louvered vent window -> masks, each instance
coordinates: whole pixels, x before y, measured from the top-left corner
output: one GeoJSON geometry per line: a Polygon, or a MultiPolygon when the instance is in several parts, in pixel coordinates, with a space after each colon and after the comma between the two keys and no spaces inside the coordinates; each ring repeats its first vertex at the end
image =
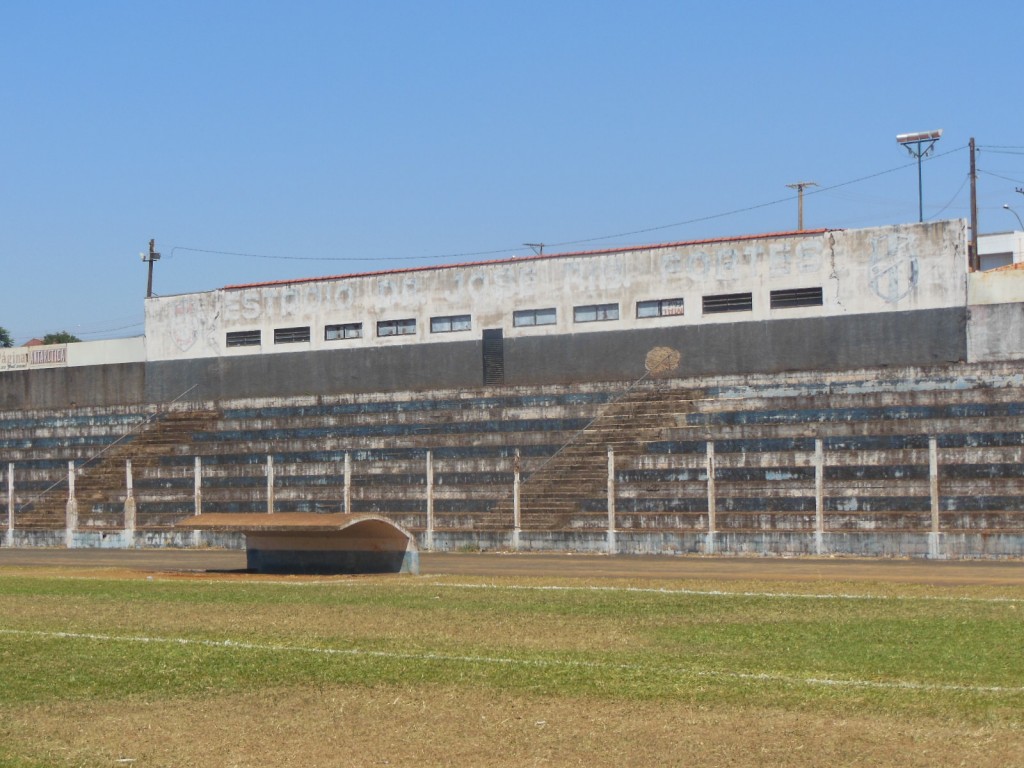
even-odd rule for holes
{"type": "Polygon", "coordinates": [[[819,306],[823,305],[823,293],[821,287],[811,288],[792,289],[772,290],[770,296],[770,305],[772,309],[780,309],[800,307],[819,306]]]}
{"type": "Polygon", "coordinates": [[[261,330],[244,331],[228,332],[226,335],[226,347],[257,346],[261,345],[261,330]]]}
{"type": "Polygon", "coordinates": [[[703,296],[703,314],[752,311],[752,293],[740,293],[703,296]]]}
{"type": "Polygon", "coordinates": [[[300,327],[279,328],[274,330],[274,344],[309,342],[311,337],[310,330],[310,326],[300,327]]]}

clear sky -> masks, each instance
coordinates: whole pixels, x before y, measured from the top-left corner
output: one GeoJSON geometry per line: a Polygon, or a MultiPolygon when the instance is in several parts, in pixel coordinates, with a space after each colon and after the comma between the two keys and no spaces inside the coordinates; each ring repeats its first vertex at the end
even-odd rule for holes
{"type": "Polygon", "coordinates": [[[0,7],[0,265],[0,322],[20,342],[60,329],[88,339],[141,335],[147,274],[139,255],[154,237],[163,258],[156,264],[154,290],[159,295],[214,289],[228,284],[500,257],[531,252],[523,243],[544,243],[551,252],[796,229],[795,181],[815,181],[805,200],[805,227],[848,228],[918,220],[917,169],[895,134],[942,128],[945,134],[923,167],[925,219],[968,217],[968,138],[978,140],[980,232],[1019,228],[1002,203],[1024,210],[1024,75],[1021,52],[1024,4],[1018,0],[982,2],[699,2],[572,0],[189,1],[7,0],[0,7]]]}

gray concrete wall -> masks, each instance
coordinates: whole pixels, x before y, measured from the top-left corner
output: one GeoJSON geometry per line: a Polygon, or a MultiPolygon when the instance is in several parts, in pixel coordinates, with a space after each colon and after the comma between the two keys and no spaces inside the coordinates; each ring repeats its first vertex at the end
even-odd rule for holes
{"type": "MultiPolygon", "coordinates": [[[[834,371],[871,366],[935,365],[968,359],[967,312],[962,307],[911,312],[780,320],[505,339],[505,384],[510,385],[574,384],[595,381],[632,381],[644,375],[646,355],[654,347],[667,347],[680,352],[679,376],[693,376],[802,371],[834,371]]],[[[176,399],[201,400],[475,388],[483,385],[482,340],[460,342],[154,362],[133,364],[0,373],[0,407],[12,409],[172,402],[176,399]]],[[[992,350],[1003,338],[1011,348],[1017,336],[990,334],[988,342],[974,341],[992,350]]],[[[1015,328],[1008,318],[999,328],[1015,328]]],[[[984,308],[990,314],[999,307],[984,308]]]]}

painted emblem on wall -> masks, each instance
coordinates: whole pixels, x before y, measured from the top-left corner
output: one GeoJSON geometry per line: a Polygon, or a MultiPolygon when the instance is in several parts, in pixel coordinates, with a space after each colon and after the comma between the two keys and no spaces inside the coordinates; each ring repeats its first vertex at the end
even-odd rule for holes
{"type": "Polygon", "coordinates": [[[911,238],[904,235],[889,235],[873,238],[871,242],[872,251],[869,269],[871,290],[887,303],[896,303],[916,288],[919,276],[918,258],[911,238]]]}
{"type": "Polygon", "coordinates": [[[199,308],[193,298],[182,298],[174,303],[169,309],[170,318],[170,334],[173,342],[178,349],[183,352],[187,351],[195,344],[199,337],[201,320],[199,308]]]}

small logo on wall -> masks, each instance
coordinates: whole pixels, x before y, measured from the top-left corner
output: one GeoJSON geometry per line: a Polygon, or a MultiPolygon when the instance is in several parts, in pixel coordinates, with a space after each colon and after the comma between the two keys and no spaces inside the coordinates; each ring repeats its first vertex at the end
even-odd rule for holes
{"type": "Polygon", "coordinates": [[[872,252],[870,264],[870,286],[873,292],[888,303],[898,302],[916,288],[919,276],[918,259],[909,238],[905,236],[891,235],[871,239],[872,252]]]}
{"type": "Polygon", "coordinates": [[[200,330],[200,320],[198,308],[195,301],[190,298],[183,298],[174,303],[170,309],[170,332],[173,342],[177,348],[183,352],[188,351],[198,339],[200,330]]]}

